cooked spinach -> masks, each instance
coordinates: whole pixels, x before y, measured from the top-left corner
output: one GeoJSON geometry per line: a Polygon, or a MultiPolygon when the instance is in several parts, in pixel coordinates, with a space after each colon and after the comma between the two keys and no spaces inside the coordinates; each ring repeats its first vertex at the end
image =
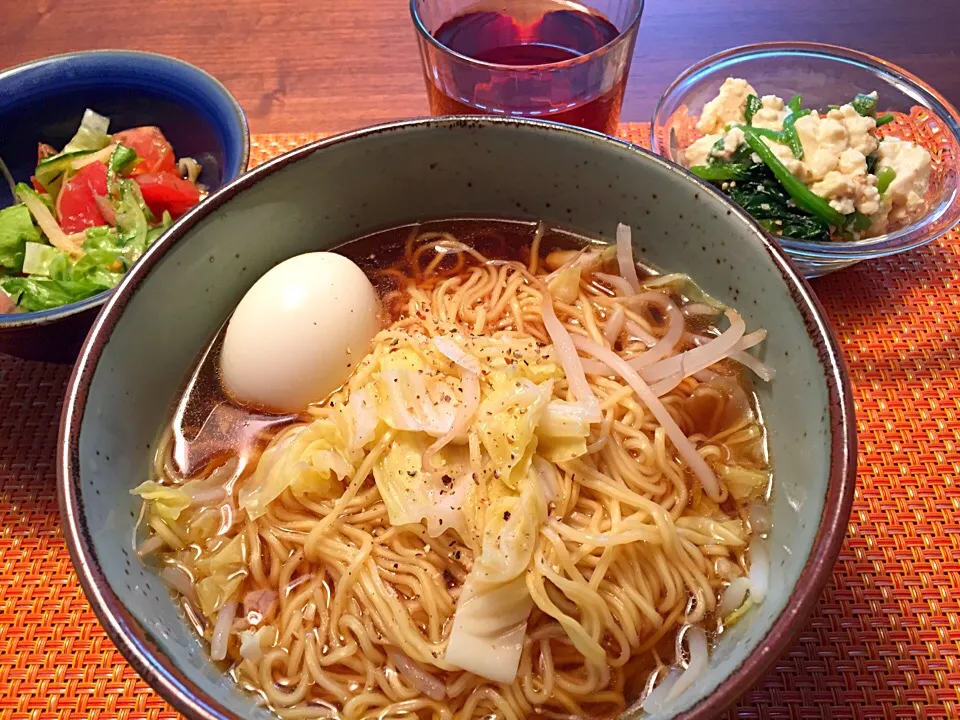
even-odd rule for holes
{"type": "Polygon", "coordinates": [[[878,103],[877,96],[858,93],[854,99],[850,103],[856,112],[862,116],[875,117],[878,103]]]}
{"type": "Polygon", "coordinates": [[[793,206],[790,197],[766,166],[758,165],[752,179],[736,181],[725,190],[728,196],[762,224],[771,234],[804,240],[821,241],[830,241],[830,228],[824,221],[793,206]]]}
{"type": "Polygon", "coordinates": [[[795,159],[802,160],[804,156],[804,151],[802,143],[795,127],[795,122],[799,119],[811,113],[811,110],[799,110],[788,115],[783,122],[783,136],[787,145],[790,147],[795,159]]]}
{"type": "Polygon", "coordinates": [[[744,114],[745,120],[748,125],[752,124],[752,119],[756,113],[762,109],[762,102],[756,95],[752,94],[747,96],[744,114]]]}
{"type": "Polygon", "coordinates": [[[790,196],[773,173],[765,164],[752,162],[750,149],[743,145],[729,162],[716,162],[698,169],[705,171],[697,174],[708,180],[756,219],[767,231],[774,235],[803,240],[828,242],[831,237],[829,224],[795,206],[790,196]]]}

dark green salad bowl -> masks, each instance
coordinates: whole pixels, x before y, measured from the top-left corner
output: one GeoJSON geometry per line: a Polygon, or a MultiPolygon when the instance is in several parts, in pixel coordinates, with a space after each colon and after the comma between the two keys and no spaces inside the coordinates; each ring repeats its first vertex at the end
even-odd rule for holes
{"type": "MultiPolygon", "coordinates": [[[[249,152],[249,134],[243,111],[228,90],[211,75],[181,60],[145,52],[105,50],[55,56],[0,71],[0,154],[14,181],[29,183],[37,162],[38,142],[62,149],[77,129],[87,107],[109,118],[111,132],[142,126],[158,126],[180,157],[193,157],[204,169],[198,181],[212,192],[238,177],[246,168],[249,152]]],[[[34,312],[5,312],[7,303],[0,305],[0,352],[32,360],[72,363],[92,323],[111,290],[59,306],[34,312]]],[[[9,185],[0,178],[0,209],[15,203],[9,185]]],[[[0,226],[0,276],[12,271],[3,264],[5,233],[0,226]]]]}

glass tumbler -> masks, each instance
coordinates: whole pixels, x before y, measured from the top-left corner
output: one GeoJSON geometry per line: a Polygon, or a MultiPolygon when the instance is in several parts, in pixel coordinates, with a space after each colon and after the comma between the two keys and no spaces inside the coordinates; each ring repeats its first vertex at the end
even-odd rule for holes
{"type": "Polygon", "coordinates": [[[644,0],[498,0],[411,0],[411,12],[418,37],[431,109],[434,115],[487,114],[557,121],[610,134],[616,133],[644,0]]]}

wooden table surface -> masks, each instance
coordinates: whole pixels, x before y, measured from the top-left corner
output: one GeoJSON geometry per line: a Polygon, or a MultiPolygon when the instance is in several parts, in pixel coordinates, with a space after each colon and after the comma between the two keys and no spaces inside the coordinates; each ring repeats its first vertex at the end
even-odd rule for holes
{"type": "MultiPolygon", "coordinates": [[[[231,89],[247,112],[252,133],[348,130],[372,123],[428,114],[414,33],[410,22],[407,0],[40,0],[3,0],[0,15],[0,68],[61,52],[111,47],[148,50],[181,57],[216,75],[231,89]]],[[[881,56],[923,77],[955,104],[960,104],[960,0],[702,0],[648,0],[622,118],[626,121],[648,121],[661,90],[692,62],[734,45],[771,40],[806,40],[842,44],[881,56]]]]}

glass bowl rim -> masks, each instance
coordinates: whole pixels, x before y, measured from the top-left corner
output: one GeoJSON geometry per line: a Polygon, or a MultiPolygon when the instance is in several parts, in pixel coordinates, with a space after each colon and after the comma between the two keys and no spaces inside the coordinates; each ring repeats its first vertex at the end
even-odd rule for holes
{"type": "MultiPolygon", "coordinates": [[[[912,73],[890,62],[867,53],[832,44],[798,41],[774,41],[737,46],[712,55],[687,68],[665,89],[656,105],[650,130],[650,144],[654,152],[672,160],[657,134],[665,107],[681,87],[697,76],[727,63],[755,57],[787,55],[800,55],[859,66],[884,77],[892,83],[907,86],[910,95],[934,115],[951,134],[955,143],[960,147],[960,112],[943,95],[912,73]]],[[[949,192],[949,200],[939,210],[893,232],[866,239],[847,242],[815,242],[782,237],[774,238],[792,255],[803,258],[850,260],[881,257],[898,253],[924,245],[949,232],[960,220],[960,185],[949,192]],[[931,233],[928,226],[932,222],[943,223],[939,229],[931,233]]]]}

